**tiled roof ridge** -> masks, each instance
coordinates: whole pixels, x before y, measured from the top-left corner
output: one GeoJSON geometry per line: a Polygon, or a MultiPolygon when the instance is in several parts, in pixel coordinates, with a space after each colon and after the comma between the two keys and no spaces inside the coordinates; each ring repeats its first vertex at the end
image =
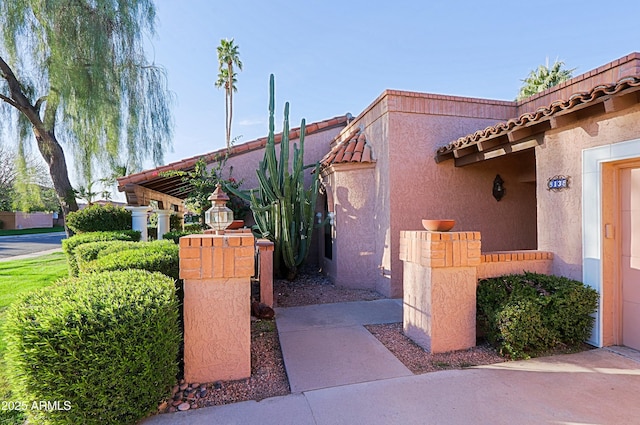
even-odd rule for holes
{"type": "MultiPolygon", "coordinates": [[[[192,167],[200,158],[204,158],[207,163],[215,161],[224,156],[227,152],[227,148],[222,148],[215,151],[194,156],[151,169],[119,178],[117,179],[119,187],[129,184],[147,180],[158,177],[159,173],[175,170],[183,170],[192,167]]],[[[305,136],[348,123],[352,118],[351,114],[346,114],[321,121],[305,125],[305,136]]],[[[229,157],[230,157],[263,148],[267,144],[268,137],[263,137],[234,146],[229,151],[229,157]]],[[[289,131],[289,138],[294,139],[299,138],[301,127],[297,127],[289,131]]],[[[275,142],[280,143],[282,139],[282,132],[275,134],[275,142]]]]}
{"type": "Polygon", "coordinates": [[[320,161],[321,169],[324,169],[334,164],[343,163],[371,163],[375,162],[371,146],[367,140],[363,128],[359,126],[355,126],[347,132],[336,136],[331,143],[333,146],[331,149],[320,161]]]}
{"type": "Polygon", "coordinates": [[[565,111],[584,104],[589,103],[603,96],[612,95],[631,87],[640,87],[640,76],[627,76],[614,83],[597,85],[588,91],[584,92],[577,92],[573,94],[566,100],[557,100],[553,102],[548,106],[540,107],[533,112],[522,113],[519,117],[487,127],[483,130],[479,130],[471,134],[461,137],[450,143],[437,149],[437,154],[440,155],[446,154],[456,149],[470,145],[482,140],[504,134],[512,130],[517,127],[521,127],[553,115],[561,111],[565,111]]]}
{"type": "Polygon", "coordinates": [[[547,89],[521,100],[516,101],[517,105],[519,108],[523,105],[533,102],[538,99],[547,96],[556,91],[559,91],[565,88],[591,78],[599,74],[602,74],[623,64],[631,62],[635,60],[640,60],[640,52],[632,52],[632,53],[594,69],[571,78],[547,89]]]}

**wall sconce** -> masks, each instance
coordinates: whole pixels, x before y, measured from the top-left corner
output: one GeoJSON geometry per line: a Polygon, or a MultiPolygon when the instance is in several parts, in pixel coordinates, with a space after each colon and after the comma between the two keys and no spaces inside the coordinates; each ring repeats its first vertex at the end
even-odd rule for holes
{"type": "Polygon", "coordinates": [[[212,201],[212,207],[205,212],[205,223],[214,230],[217,235],[222,235],[227,227],[233,222],[233,212],[225,205],[230,199],[222,189],[220,184],[218,183],[214,192],[209,196],[208,200],[212,201]]]}
{"type": "Polygon", "coordinates": [[[506,190],[503,185],[504,183],[503,179],[501,178],[499,174],[497,174],[493,182],[493,189],[492,193],[494,198],[498,201],[500,201],[504,196],[506,192],[506,190]]]}

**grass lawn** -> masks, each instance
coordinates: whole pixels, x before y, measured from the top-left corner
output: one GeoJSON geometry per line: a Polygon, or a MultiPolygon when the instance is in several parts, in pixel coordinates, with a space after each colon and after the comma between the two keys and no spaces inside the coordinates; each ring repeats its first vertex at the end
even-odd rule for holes
{"type": "MultiPolygon", "coordinates": [[[[7,308],[12,303],[22,294],[36,290],[50,285],[57,280],[68,275],[66,256],[60,252],[29,259],[0,262],[0,323],[3,323],[7,308]]],[[[8,386],[5,368],[4,357],[6,347],[2,327],[0,327],[0,401],[19,401],[12,400],[8,386]]],[[[20,412],[0,411],[0,424],[5,425],[21,424],[25,419],[20,412]]]]}
{"type": "Polygon", "coordinates": [[[65,232],[64,227],[60,226],[57,226],[49,228],[43,228],[21,229],[10,229],[4,230],[0,229],[0,236],[11,236],[29,234],[51,233],[56,232],[65,232]]]}

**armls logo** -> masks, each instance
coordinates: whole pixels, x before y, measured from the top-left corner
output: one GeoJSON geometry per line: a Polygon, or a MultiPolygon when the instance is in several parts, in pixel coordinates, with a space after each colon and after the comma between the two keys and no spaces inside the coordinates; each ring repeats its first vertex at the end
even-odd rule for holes
{"type": "Polygon", "coordinates": [[[33,401],[31,408],[31,410],[46,411],[71,411],[72,406],[70,401],[33,401]]]}

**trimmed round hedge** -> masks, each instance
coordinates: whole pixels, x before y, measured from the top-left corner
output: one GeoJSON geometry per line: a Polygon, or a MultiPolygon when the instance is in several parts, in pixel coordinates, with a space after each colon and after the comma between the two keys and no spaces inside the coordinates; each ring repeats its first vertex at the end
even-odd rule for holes
{"type": "Polygon", "coordinates": [[[589,337],[594,323],[592,314],[596,311],[599,295],[595,290],[578,281],[564,277],[525,272],[524,274],[504,276],[480,280],[477,289],[477,319],[481,329],[487,336],[488,340],[498,348],[502,354],[514,359],[525,358],[552,349],[560,344],[576,347],[589,337]]]}
{"type": "Polygon", "coordinates": [[[16,398],[31,406],[34,401],[59,401],[61,406],[69,409],[51,410],[26,409],[31,423],[54,424],[117,424],[134,423],[157,409],[158,403],[169,395],[178,371],[177,357],[181,338],[178,322],[178,306],[173,279],[158,273],[150,273],[139,269],[86,275],[79,278],[65,280],[54,286],[28,294],[8,309],[5,327],[7,349],[5,357],[11,382],[16,398]]]}
{"type": "Polygon", "coordinates": [[[130,230],[132,227],[132,213],[124,208],[111,205],[110,204],[104,205],[95,204],[87,207],[81,210],[69,213],[65,218],[67,226],[76,233],[103,231],[130,230]]]}
{"type": "Polygon", "coordinates": [[[123,241],[131,241],[135,242],[140,240],[141,234],[139,231],[127,230],[121,231],[99,232],[93,232],[75,235],[69,238],[62,240],[62,251],[66,254],[70,276],[77,276],[79,271],[76,259],[75,250],[81,245],[94,242],[105,241],[114,241],[118,240],[123,241]]]}
{"type": "Polygon", "coordinates": [[[142,242],[131,244],[127,244],[119,243],[107,245],[104,249],[97,254],[97,258],[82,265],[83,273],[131,269],[140,269],[149,271],[162,273],[175,279],[179,279],[179,247],[170,241],[164,240],[151,242],[142,242]]]}

